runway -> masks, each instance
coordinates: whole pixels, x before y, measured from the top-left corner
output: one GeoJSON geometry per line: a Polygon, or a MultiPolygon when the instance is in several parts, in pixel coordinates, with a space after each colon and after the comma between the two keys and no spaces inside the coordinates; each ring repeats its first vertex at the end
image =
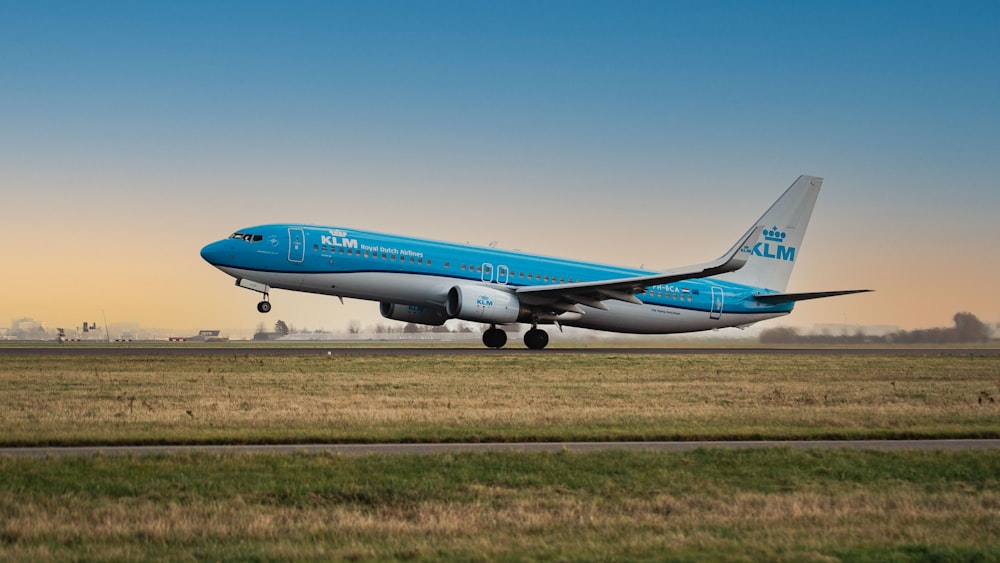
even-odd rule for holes
{"type": "Polygon", "coordinates": [[[702,448],[738,450],[759,448],[836,449],[892,451],[915,450],[976,450],[1000,448],[1000,439],[955,439],[951,440],[842,440],[737,441],[628,442],[458,443],[398,444],[298,444],[276,445],[167,445],[131,446],[34,447],[0,448],[0,456],[25,457],[112,455],[129,455],[134,456],[188,454],[293,454],[298,453],[352,455],[427,455],[445,453],[526,452],[542,452],[555,453],[564,451],[580,453],[610,451],[684,452],[702,448]]]}
{"type": "Polygon", "coordinates": [[[693,355],[698,354],[721,355],[836,355],[927,356],[1000,356],[1000,347],[835,347],[623,347],[550,347],[543,350],[534,350],[513,346],[498,350],[476,347],[411,346],[404,347],[363,344],[346,345],[342,343],[326,345],[313,344],[305,345],[250,345],[232,344],[228,345],[144,344],[81,344],[25,346],[21,345],[0,345],[0,356],[16,355],[194,355],[294,356],[303,357],[324,355],[339,356],[356,356],[375,355],[379,356],[484,355],[508,354],[513,355],[531,354],[562,355],[693,355]]]}

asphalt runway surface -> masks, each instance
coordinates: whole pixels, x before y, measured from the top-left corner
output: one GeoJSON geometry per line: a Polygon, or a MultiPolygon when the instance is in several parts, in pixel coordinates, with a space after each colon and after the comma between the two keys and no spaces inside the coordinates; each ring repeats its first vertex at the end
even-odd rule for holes
{"type": "Polygon", "coordinates": [[[29,457],[108,455],[156,455],[201,453],[206,454],[291,454],[295,453],[357,455],[425,455],[442,453],[483,452],[555,452],[567,451],[580,453],[617,450],[624,451],[686,452],[700,448],[737,449],[770,448],[785,447],[797,449],[839,449],[893,451],[912,450],[976,450],[1000,448],[1000,439],[955,439],[951,440],[843,440],[738,441],[640,442],[450,443],[406,444],[298,444],[276,445],[174,445],[126,446],[38,447],[0,448],[0,456],[29,457]]]}
{"type": "Polygon", "coordinates": [[[320,344],[303,345],[195,345],[180,343],[173,345],[150,345],[137,343],[116,345],[106,344],[77,344],[30,346],[0,345],[0,357],[7,355],[238,355],[265,356],[310,356],[317,355],[350,356],[373,355],[395,356],[529,354],[567,355],[573,354],[604,355],[640,354],[645,355],[685,355],[700,354],[723,355],[839,355],[928,356],[1000,356],[1000,348],[900,347],[647,347],[552,347],[541,350],[531,350],[515,345],[498,350],[476,347],[411,346],[403,347],[337,343],[325,346],[320,344]]]}

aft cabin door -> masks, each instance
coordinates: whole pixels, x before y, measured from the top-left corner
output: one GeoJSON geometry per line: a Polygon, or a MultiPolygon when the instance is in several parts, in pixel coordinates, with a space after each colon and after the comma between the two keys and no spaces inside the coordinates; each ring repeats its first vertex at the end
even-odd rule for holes
{"type": "Polygon", "coordinates": [[[716,287],[712,287],[712,300],[710,318],[717,320],[721,318],[724,300],[724,294],[722,288],[716,287]]]}
{"type": "Polygon", "coordinates": [[[304,259],[305,246],[304,237],[304,230],[301,228],[289,228],[289,249],[288,260],[291,262],[301,263],[304,259]]]}

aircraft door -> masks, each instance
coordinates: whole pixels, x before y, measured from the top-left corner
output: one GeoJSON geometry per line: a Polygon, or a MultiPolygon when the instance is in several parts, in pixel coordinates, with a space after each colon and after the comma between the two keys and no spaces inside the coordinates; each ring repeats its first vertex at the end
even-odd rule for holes
{"type": "Polygon", "coordinates": [[[293,262],[300,263],[304,261],[305,246],[304,235],[304,229],[292,227],[288,229],[289,235],[289,240],[288,261],[293,262]]]}
{"type": "Polygon", "coordinates": [[[712,298],[710,318],[717,320],[721,318],[724,300],[724,293],[721,287],[712,287],[712,298]]]}

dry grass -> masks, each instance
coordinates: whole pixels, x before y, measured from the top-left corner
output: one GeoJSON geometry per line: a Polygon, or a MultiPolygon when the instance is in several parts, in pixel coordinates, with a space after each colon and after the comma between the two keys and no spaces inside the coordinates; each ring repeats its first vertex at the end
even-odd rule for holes
{"type": "Polygon", "coordinates": [[[93,559],[334,559],[351,558],[563,559],[650,558],[758,559],[897,558],[908,553],[928,553],[940,559],[995,556],[1000,535],[1000,494],[995,477],[999,459],[996,454],[928,453],[796,452],[777,450],[749,452],[702,451],[685,454],[513,454],[383,458],[330,456],[170,456],[159,458],[0,460],[2,469],[17,472],[17,478],[0,486],[0,560],[93,559]]]}
{"type": "Polygon", "coordinates": [[[461,440],[759,438],[958,436],[1000,436],[1000,357],[927,357],[704,355],[675,357],[650,355],[572,356],[517,355],[400,357],[391,356],[255,357],[222,353],[217,356],[5,357],[0,365],[0,420],[6,444],[108,442],[294,441],[299,440],[352,441],[461,440]]]}

